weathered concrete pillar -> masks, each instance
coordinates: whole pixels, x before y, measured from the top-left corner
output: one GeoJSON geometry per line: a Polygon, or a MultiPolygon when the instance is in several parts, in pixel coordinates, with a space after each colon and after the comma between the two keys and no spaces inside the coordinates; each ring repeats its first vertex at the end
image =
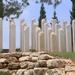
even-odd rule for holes
{"type": "Polygon", "coordinates": [[[47,47],[47,30],[49,26],[48,27],[48,23],[45,23],[44,28],[44,39],[45,43],[44,44],[45,50],[46,52],[48,48],[47,47]]]}
{"type": "Polygon", "coordinates": [[[44,31],[44,26],[46,22],[45,18],[44,20],[43,18],[41,21],[41,26],[43,33],[44,31]]]}
{"type": "Polygon", "coordinates": [[[61,28],[59,30],[59,52],[66,52],[66,47],[65,38],[66,40],[64,30],[61,28]]]}
{"type": "Polygon", "coordinates": [[[24,28],[24,52],[28,52],[29,50],[29,28],[30,27],[26,26],[24,28]]]}
{"type": "Polygon", "coordinates": [[[20,22],[20,50],[22,50],[22,23],[24,23],[24,19],[21,19],[20,22]]]}
{"type": "Polygon", "coordinates": [[[64,32],[66,32],[66,27],[67,21],[65,20],[63,20],[62,25],[62,29],[63,27],[64,32]]]}
{"type": "Polygon", "coordinates": [[[75,20],[73,20],[72,23],[73,35],[73,52],[75,52],[75,20]]]}
{"type": "Polygon", "coordinates": [[[24,50],[24,28],[26,25],[26,23],[24,21],[22,24],[22,53],[24,50]]]}
{"type": "Polygon", "coordinates": [[[44,32],[40,31],[42,32],[39,32],[38,39],[38,50],[39,52],[44,51],[44,32]]]}
{"type": "Polygon", "coordinates": [[[31,21],[31,49],[34,49],[34,23],[36,23],[36,21],[37,20],[33,19],[31,21]]]}
{"type": "Polygon", "coordinates": [[[71,25],[66,25],[66,52],[72,52],[72,44],[71,31],[71,25]]]}
{"type": "Polygon", "coordinates": [[[2,24],[2,18],[0,18],[0,52],[1,52],[3,48],[2,49],[3,45],[3,41],[2,36],[3,38],[3,32],[2,27],[3,29],[2,24]]]}
{"type": "Polygon", "coordinates": [[[58,33],[60,26],[59,24],[55,24],[55,31],[57,38],[57,51],[59,51],[59,34],[58,33]]]}
{"type": "Polygon", "coordinates": [[[15,23],[11,20],[9,21],[11,21],[9,27],[10,31],[8,32],[10,32],[9,35],[9,52],[15,52],[16,50],[16,27],[15,23]]]}
{"type": "Polygon", "coordinates": [[[36,27],[36,51],[38,51],[38,40],[39,32],[41,32],[41,29],[38,27],[36,27]]]}
{"type": "Polygon", "coordinates": [[[52,28],[48,28],[47,31],[47,48],[48,52],[51,52],[51,37],[50,37],[52,30],[52,28]]]}
{"type": "Polygon", "coordinates": [[[52,19],[52,31],[55,32],[55,24],[57,24],[57,20],[56,19],[52,19]]]}
{"type": "Polygon", "coordinates": [[[53,32],[52,32],[50,37],[51,39],[51,52],[57,52],[57,39],[55,38],[57,38],[55,33],[53,32]]]}

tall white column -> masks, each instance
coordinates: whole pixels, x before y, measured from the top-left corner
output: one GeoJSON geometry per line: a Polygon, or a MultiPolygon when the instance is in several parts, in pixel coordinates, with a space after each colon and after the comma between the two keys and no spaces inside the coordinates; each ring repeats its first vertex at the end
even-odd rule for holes
{"type": "Polygon", "coordinates": [[[66,52],[66,47],[65,38],[66,40],[64,30],[61,28],[59,30],[59,52],[66,52]]]}
{"type": "Polygon", "coordinates": [[[20,50],[22,50],[22,23],[24,23],[24,19],[21,19],[20,22],[20,50]]]}
{"type": "Polygon", "coordinates": [[[34,49],[33,44],[34,46],[34,23],[36,23],[36,20],[33,18],[31,21],[31,49],[34,49]]]}
{"type": "Polygon", "coordinates": [[[52,19],[52,31],[55,32],[55,24],[57,24],[57,20],[56,19],[52,19]]]}
{"type": "Polygon", "coordinates": [[[24,28],[26,25],[26,23],[24,21],[22,24],[22,53],[24,50],[24,28]]]}
{"type": "Polygon", "coordinates": [[[44,20],[43,18],[41,21],[41,26],[43,33],[44,31],[44,26],[46,22],[45,18],[44,20]]]}
{"type": "Polygon", "coordinates": [[[39,32],[41,32],[41,29],[38,27],[36,27],[36,51],[38,51],[38,40],[39,32]]]}
{"type": "Polygon", "coordinates": [[[75,52],[75,20],[73,20],[72,23],[73,35],[73,52],[75,52]]]}
{"type": "Polygon", "coordinates": [[[66,51],[68,52],[72,52],[72,45],[71,32],[71,25],[66,25],[66,51]]]}
{"type": "Polygon", "coordinates": [[[2,24],[2,18],[0,18],[0,52],[1,52],[3,48],[2,49],[3,46],[3,42],[2,44],[3,40],[2,42],[3,38],[2,40],[3,34],[3,32],[2,27],[3,29],[2,24]]]}
{"type": "Polygon", "coordinates": [[[9,52],[15,52],[16,50],[16,26],[14,22],[10,22],[10,26],[9,27],[10,31],[8,32],[10,32],[9,37],[9,52]]]}
{"type": "Polygon", "coordinates": [[[38,36],[38,51],[41,52],[39,51],[44,51],[44,33],[41,31],[38,36]]]}
{"type": "Polygon", "coordinates": [[[55,31],[57,38],[57,51],[59,51],[59,34],[58,33],[60,26],[59,24],[55,24],[55,31]]]}
{"type": "Polygon", "coordinates": [[[26,26],[24,28],[24,52],[28,52],[29,50],[29,28],[30,27],[26,26]]]}
{"type": "Polygon", "coordinates": [[[53,32],[52,32],[50,37],[51,39],[51,52],[57,52],[57,43],[56,34],[53,32]]]}
{"type": "Polygon", "coordinates": [[[48,52],[51,52],[51,37],[50,37],[52,30],[52,28],[48,28],[47,31],[47,35],[48,33],[47,38],[47,48],[48,52]]]}

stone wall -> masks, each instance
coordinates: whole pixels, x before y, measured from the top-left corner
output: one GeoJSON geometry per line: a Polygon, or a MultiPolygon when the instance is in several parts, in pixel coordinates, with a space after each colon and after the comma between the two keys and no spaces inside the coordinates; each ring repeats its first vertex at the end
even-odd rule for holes
{"type": "Polygon", "coordinates": [[[0,56],[0,72],[9,72],[13,74],[11,75],[75,75],[75,64],[69,59],[62,59],[58,58],[58,59],[54,57],[49,55],[48,53],[42,52],[32,52],[34,53],[30,52],[26,52],[20,53],[22,52],[18,53],[15,52],[11,53],[1,53],[0,56]]]}

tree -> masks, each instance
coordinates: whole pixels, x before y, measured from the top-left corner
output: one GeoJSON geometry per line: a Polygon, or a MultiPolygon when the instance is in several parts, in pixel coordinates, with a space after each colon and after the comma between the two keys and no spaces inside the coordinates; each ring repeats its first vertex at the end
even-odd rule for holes
{"type": "Polygon", "coordinates": [[[75,0],[71,0],[72,4],[72,10],[70,12],[70,20],[71,18],[70,24],[72,24],[72,20],[75,19],[75,0]]]}
{"type": "Polygon", "coordinates": [[[43,2],[41,5],[40,14],[40,16],[38,20],[39,22],[39,26],[41,29],[41,21],[42,19],[46,19],[46,13],[43,2]]]}
{"type": "Polygon", "coordinates": [[[21,0],[23,1],[15,0],[5,0],[3,3],[3,0],[0,0],[0,17],[2,18],[7,17],[5,18],[10,18],[12,16],[14,18],[18,18],[20,15],[20,13],[21,15],[25,7],[29,5],[29,4],[28,0],[21,0]]]}

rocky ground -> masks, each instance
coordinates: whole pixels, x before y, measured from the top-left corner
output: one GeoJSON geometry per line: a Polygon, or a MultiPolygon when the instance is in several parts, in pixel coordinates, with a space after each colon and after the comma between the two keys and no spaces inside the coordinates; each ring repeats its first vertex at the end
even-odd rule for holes
{"type": "Polygon", "coordinates": [[[70,59],[61,58],[57,57],[50,56],[49,54],[42,52],[25,52],[21,53],[17,52],[18,53],[1,53],[0,56],[0,72],[4,71],[2,72],[9,72],[13,74],[11,75],[75,75],[75,66],[74,62],[70,59]]]}

